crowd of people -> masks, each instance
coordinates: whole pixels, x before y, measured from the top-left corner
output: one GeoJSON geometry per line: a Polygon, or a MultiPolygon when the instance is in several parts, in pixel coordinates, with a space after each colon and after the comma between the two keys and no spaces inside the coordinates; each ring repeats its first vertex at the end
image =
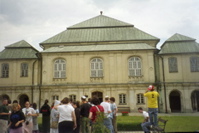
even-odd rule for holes
{"type": "MultiPolygon", "coordinates": [[[[36,103],[30,104],[29,100],[25,102],[25,107],[22,109],[17,100],[14,100],[12,104],[8,104],[8,100],[4,98],[2,104],[0,107],[0,133],[39,133],[38,122],[37,118],[39,115],[39,113],[42,113],[42,133],[93,133],[95,130],[95,126],[97,122],[97,118],[98,118],[100,114],[103,114],[103,118],[101,126],[106,127],[108,133],[117,133],[117,122],[116,124],[117,119],[116,114],[118,110],[115,101],[114,97],[105,96],[103,103],[95,96],[91,98],[87,99],[87,96],[82,96],[80,101],[73,101],[67,97],[66,97],[60,101],[56,100],[53,103],[51,107],[48,104],[48,100],[45,100],[44,104],[39,110],[36,103]]],[[[144,120],[141,125],[144,132],[150,132],[148,127],[153,127],[157,126],[157,119],[158,107],[157,100],[159,95],[158,92],[154,91],[154,86],[150,85],[144,95],[148,100],[148,112],[144,111],[141,107],[137,110],[144,115],[144,120]]]]}
{"type": "Polygon", "coordinates": [[[116,120],[117,107],[115,103],[115,98],[106,96],[104,102],[100,103],[100,101],[97,97],[89,98],[88,100],[86,96],[82,96],[80,101],[73,101],[67,97],[60,101],[56,100],[53,103],[51,107],[48,104],[48,100],[46,100],[40,109],[37,109],[37,104],[35,103],[32,104],[28,101],[25,102],[25,107],[22,109],[17,100],[14,100],[12,104],[8,104],[8,100],[4,98],[2,104],[0,107],[0,133],[39,133],[38,121],[37,118],[41,112],[42,116],[42,133],[90,133],[94,131],[93,127],[94,127],[97,118],[99,114],[98,112],[102,112],[104,118],[102,122],[104,126],[108,129],[110,133],[117,133],[116,120]]]}

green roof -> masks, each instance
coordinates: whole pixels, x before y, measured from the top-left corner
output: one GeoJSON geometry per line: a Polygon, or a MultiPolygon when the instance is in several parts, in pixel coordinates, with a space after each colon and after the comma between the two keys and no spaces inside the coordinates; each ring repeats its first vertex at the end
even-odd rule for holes
{"type": "Polygon", "coordinates": [[[188,37],[177,33],[175,34],[168,39],[167,38],[166,42],[171,41],[193,41],[197,40],[190,37],[188,37]]]}
{"type": "Polygon", "coordinates": [[[9,59],[37,59],[36,53],[37,53],[39,52],[28,43],[26,41],[22,40],[23,41],[20,41],[5,47],[5,49],[1,52],[0,53],[0,60],[9,59]]]}
{"type": "Polygon", "coordinates": [[[178,34],[174,34],[174,35],[164,42],[159,53],[160,54],[171,54],[188,53],[199,53],[199,44],[196,42],[194,41],[197,40],[183,35],[178,34]]]}
{"type": "Polygon", "coordinates": [[[44,44],[68,43],[77,43],[84,42],[82,43],[93,42],[106,42],[125,41],[133,41],[148,40],[152,40],[159,41],[159,39],[134,27],[133,25],[114,19],[103,15],[98,16],[90,19],[70,27],[66,30],[52,37],[41,43],[41,45],[44,44]]]}
{"type": "Polygon", "coordinates": [[[99,16],[89,19],[80,23],[74,25],[70,27],[68,27],[68,29],[83,28],[92,28],[107,27],[118,27],[127,26],[131,26],[131,27],[134,25],[124,22],[123,22],[119,20],[112,18],[102,15],[99,15],[99,16]]]}
{"type": "Polygon", "coordinates": [[[116,44],[100,45],[93,45],[77,46],[65,46],[55,47],[51,47],[41,52],[42,53],[60,52],[87,52],[92,51],[90,52],[95,51],[108,51],[125,50],[147,50],[145,49],[150,50],[155,50],[157,49],[145,43],[135,43],[133,44],[116,44]]]}

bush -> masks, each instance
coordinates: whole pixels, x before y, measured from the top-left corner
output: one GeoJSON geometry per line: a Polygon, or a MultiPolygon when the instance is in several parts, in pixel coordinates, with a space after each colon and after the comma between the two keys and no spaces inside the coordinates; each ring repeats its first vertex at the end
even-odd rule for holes
{"type": "Polygon", "coordinates": [[[141,125],[143,118],[144,117],[139,117],[133,116],[135,117],[123,116],[118,116],[117,119],[117,123],[118,131],[142,131],[141,125]]]}

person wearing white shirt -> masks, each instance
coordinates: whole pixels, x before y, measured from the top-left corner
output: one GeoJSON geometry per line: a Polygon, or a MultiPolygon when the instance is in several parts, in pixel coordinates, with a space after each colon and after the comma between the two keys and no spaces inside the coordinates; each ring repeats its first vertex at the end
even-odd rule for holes
{"type": "Polygon", "coordinates": [[[37,116],[37,115],[34,109],[30,107],[30,105],[29,101],[26,101],[25,104],[25,108],[22,109],[23,114],[24,112],[25,118],[25,123],[24,121],[23,125],[22,129],[23,127],[23,133],[32,133],[33,127],[33,116],[37,116]]]}
{"type": "Polygon", "coordinates": [[[69,98],[65,97],[61,102],[63,104],[56,106],[53,107],[59,112],[59,120],[58,129],[59,133],[72,133],[73,131],[73,129],[75,129],[77,125],[76,124],[76,118],[75,114],[74,109],[70,104],[69,106],[69,98]]]}
{"type": "Polygon", "coordinates": [[[150,133],[149,128],[151,125],[148,112],[144,111],[140,106],[138,109],[138,112],[142,113],[142,114],[144,118],[143,123],[141,125],[142,128],[145,133],[150,133]]]}
{"type": "Polygon", "coordinates": [[[104,125],[109,129],[110,133],[114,133],[113,129],[112,120],[112,116],[111,111],[112,113],[111,108],[111,106],[109,102],[109,98],[107,95],[105,98],[105,101],[100,104],[104,109],[105,118],[104,121],[104,125]]]}

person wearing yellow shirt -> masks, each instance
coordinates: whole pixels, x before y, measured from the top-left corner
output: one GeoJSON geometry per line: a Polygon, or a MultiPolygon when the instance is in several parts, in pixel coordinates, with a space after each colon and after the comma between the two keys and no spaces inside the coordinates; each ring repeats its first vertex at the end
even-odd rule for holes
{"type": "Polygon", "coordinates": [[[151,124],[155,127],[156,126],[158,126],[157,120],[158,114],[158,101],[159,93],[156,91],[154,91],[154,87],[153,85],[149,85],[148,89],[147,90],[144,94],[145,98],[146,96],[148,100],[148,111],[151,124]]]}

